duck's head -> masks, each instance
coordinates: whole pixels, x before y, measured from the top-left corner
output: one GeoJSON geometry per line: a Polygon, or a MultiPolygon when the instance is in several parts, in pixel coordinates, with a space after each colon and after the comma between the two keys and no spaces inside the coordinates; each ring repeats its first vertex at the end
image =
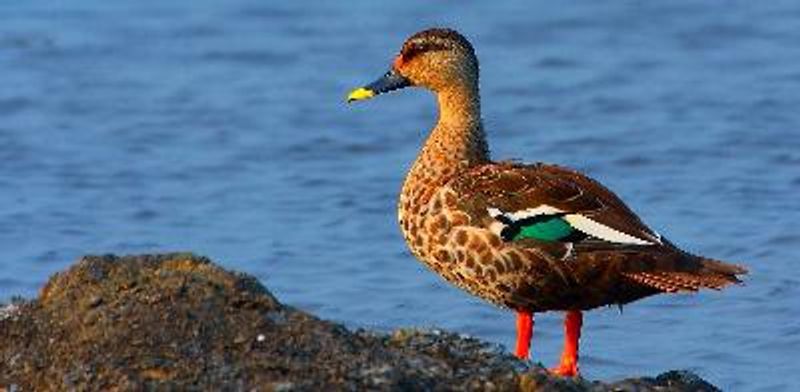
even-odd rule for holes
{"type": "Polygon", "coordinates": [[[477,86],[478,76],[478,62],[471,44],[460,34],[454,30],[441,28],[433,28],[416,33],[407,39],[393,62],[390,71],[374,82],[354,90],[347,97],[348,102],[368,99],[380,94],[410,86],[417,86],[426,88],[436,92],[440,92],[455,86],[477,86]]]}

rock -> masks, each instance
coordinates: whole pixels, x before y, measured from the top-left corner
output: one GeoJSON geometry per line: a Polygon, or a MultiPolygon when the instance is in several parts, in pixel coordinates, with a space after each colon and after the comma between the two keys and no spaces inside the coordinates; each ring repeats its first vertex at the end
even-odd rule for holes
{"type": "Polygon", "coordinates": [[[689,372],[667,372],[655,378],[628,379],[614,383],[552,377],[543,368],[522,363],[495,345],[440,330],[401,329],[390,335],[361,330],[352,331],[281,303],[253,277],[224,270],[204,258],[185,253],[129,257],[87,256],[69,269],[50,278],[37,299],[0,306],[0,391],[11,390],[199,389],[300,391],[343,390],[652,391],[715,391],[719,390],[689,372]]]}

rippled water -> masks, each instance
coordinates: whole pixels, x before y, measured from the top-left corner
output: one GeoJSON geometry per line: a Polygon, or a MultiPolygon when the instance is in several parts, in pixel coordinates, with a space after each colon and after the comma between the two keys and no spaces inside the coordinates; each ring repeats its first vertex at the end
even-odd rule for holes
{"type": "MultiPolygon", "coordinates": [[[[534,3],[523,1],[468,6],[461,3],[402,2],[402,6],[367,1],[310,5],[256,1],[104,2],[97,0],[78,3],[17,2],[0,5],[0,245],[0,300],[17,293],[32,297],[46,278],[85,253],[191,250],[260,277],[282,300],[355,327],[441,326],[511,346],[514,317],[448,286],[410,257],[396,226],[395,203],[401,180],[435,117],[434,101],[428,93],[410,90],[351,107],[342,103],[347,90],[381,75],[406,35],[435,24],[456,27],[473,40],[481,60],[484,115],[495,157],[557,162],[581,169],[613,188],[652,226],[689,250],[750,265],[747,286],[692,296],[662,296],[641,301],[623,310],[603,309],[587,314],[584,335],[584,374],[604,379],[676,368],[691,368],[727,390],[799,390],[800,378],[795,357],[800,348],[800,282],[797,220],[800,215],[800,10],[793,2],[726,2],[724,8],[705,2],[534,3]]],[[[537,319],[533,356],[549,364],[556,361],[561,340],[560,314],[544,314],[537,319]]]]}

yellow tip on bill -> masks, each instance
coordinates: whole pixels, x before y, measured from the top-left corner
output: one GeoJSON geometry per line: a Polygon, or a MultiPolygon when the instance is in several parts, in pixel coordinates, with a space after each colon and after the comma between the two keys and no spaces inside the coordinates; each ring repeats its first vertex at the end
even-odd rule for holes
{"type": "Polygon", "coordinates": [[[359,100],[363,100],[371,98],[376,94],[372,91],[362,87],[354,90],[348,95],[347,99],[347,103],[359,100]]]}

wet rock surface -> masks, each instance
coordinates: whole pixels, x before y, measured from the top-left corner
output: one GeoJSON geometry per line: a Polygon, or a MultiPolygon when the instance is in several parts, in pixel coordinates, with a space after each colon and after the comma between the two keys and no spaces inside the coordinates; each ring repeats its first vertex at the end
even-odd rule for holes
{"type": "Polygon", "coordinates": [[[187,253],[128,257],[88,256],[69,269],[52,277],[34,301],[17,300],[0,307],[0,390],[127,390],[156,389],[313,391],[318,390],[443,390],[604,391],[715,391],[719,390],[690,372],[672,371],[653,378],[632,378],[612,383],[552,377],[541,367],[524,365],[495,345],[444,331],[403,329],[387,334],[360,330],[354,331],[280,303],[253,277],[224,270],[205,259],[187,253]]]}

